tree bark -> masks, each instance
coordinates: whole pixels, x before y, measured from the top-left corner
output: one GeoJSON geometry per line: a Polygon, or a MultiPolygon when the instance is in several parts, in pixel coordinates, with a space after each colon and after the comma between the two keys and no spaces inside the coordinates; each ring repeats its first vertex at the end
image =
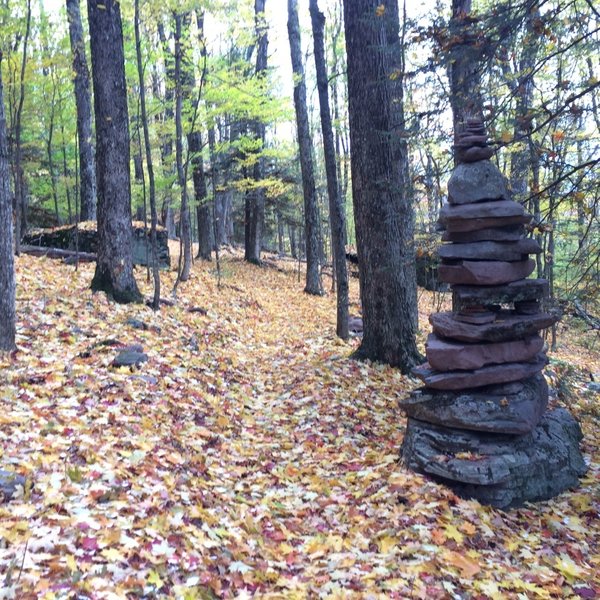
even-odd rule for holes
{"type": "MultiPolygon", "coordinates": [[[[245,260],[259,265],[261,261],[262,237],[264,216],[265,194],[259,183],[264,177],[264,160],[262,156],[265,141],[266,129],[264,123],[256,120],[250,123],[250,130],[256,139],[261,140],[261,149],[257,151],[256,160],[252,168],[252,179],[256,182],[256,186],[246,194],[245,203],[245,260]]],[[[265,17],[265,0],[254,0],[255,28],[257,51],[255,72],[256,78],[265,78],[267,69],[268,27],[265,17]]]]}
{"type": "MultiPolygon", "coordinates": [[[[211,206],[208,199],[206,178],[204,168],[202,135],[200,131],[193,131],[188,134],[188,145],[189,151],[192,155],[192,170],[195,198],[197,205],[196,213],[198,228],[198,251],[197,258],[208,261],[212,261],[212,233],[213,225],[211,215],[211,206]]],[[[204,41],[204,13],[198,11],[196,15],[200,45],[200,53],[203,63],[200,85],[203,85],[206,72],[206,47],[204,41]]],[[[193,81],[193,69],[190,64],[191,75],[193,81]]]]}
{"type": "Polygon", "coordinates": [[[174,16],[175,22],[175,107],[176,143],[176,161],[178,181],[181,191],[180,226],[180,233],[183,249],[182,264],[179,275],[179,280],[186,281],[190,278],[192,257],[191,238],[191,226],[187,193],[186,169],[184,168],[183,153],[183,138],[182,115],[183,90],[182,71],[183,54],[182,35],[182,25],[183,15],[177,12],[174,16]]]}
{"type": "Polygon", "coordinates": [[[97,214],[97,197],[94,147],[92,141],[92,112],[90,82],[90,78],[85,51],[85,43],[81,18],[79,0],[66,0],[66,5],[69,24],[70,45],[73,57],[74,85],[77,115],[77,128],[79,144],[80,186],[80,221],[96,220],[97,214]]]}
{"type": "MultiPolygon", "coordinates": [[[[167,122],[172,122],[174,115],[173,109],[174,91],[174,80],[175,76],[174,57],[169,47],[169,41],[165,34],[163,22],[159,20],[157,29],[162,46],[166,77],[165,84],[163,120],[163,128],[167,122]]],[[[167,189],[163,198],[161,214],[162,225],[167,229],[169,239],[176,239],[175,213],[172,205],[174,200],[171,196],[171,191],[167,189]]],[[[173,149],[172,136],[169,131],[162,135],[161,144],[161,155],[163,178],[167,179],[173,176],[173,166],[172,159],[173,149]]]]}
{"type": "Polygon", "coordinates": [[[333,261],[335,270],[335,279],[337,283],[337,319],[336,332],[340,338],[345,339],[349,338],[348,321],[348,277],[345,256],[346,235],[345,218],[340,192],[336,166],[336,156],[333,131],[329,103],[328,82],[324,38],[325,17],[319,9],[317,0],[310,0],[310,12],[312,24],[317,81],[319,100],[329,204],[329,211],[333,261]]]}
{"type": "Polygon", "coordinates": [[[212,228],[211,210],[207,192],[206,178],[204,170],[202,151],[203,146],[201,133],[197,131],[188,134],[188,146],[190,151],[193,155],[192,162],[193,171],[192,173],[194,185],[195,198],[197,203],[198,241],[199,248],[197,257],[204,260],[212,261],[212,236],[211,232],[212,228]]]}
{"type": "Polygon", "coordinates": [[[323,290],[319,267],[319,231],[317,199],[313,167],[312,151],[306,97],[306,86],[302,61],[302,54],[299,21],[297,7],[297,0],[288,0],[288,21],[287,25],[294,78],[294,103],[295,107],[304,199],[304,209],[306,244],[306,255],[307,263],[305,292],[315,295],[323,295],[323,290]]]}
{"type": "Polygon", "coordinates": [[[134,13],[134,24],[136,51],[136,58],[138,77],[140,88],[140,107],[142,124],[144,136],[144,143],[146,160],[148,173],[151,222],[150,237],[154,291],[152,307],[155,311],[160,310],[160,280],[158,260],[157,237],[157,226],[158,220],[157,211],[155,179],[153,162],[150,143],[149,128],[146,106],[145,90],[141,46],[141,39],[139,27],[139,0],[135,0],[134,13]]]}
{"type": "Polygon", "coordinates": [[[352,184],[364,329],[363,340],[355,356],[385,362],[408,372],[420,359],[415,340],[417,325],[417,296],[414,249],[414,216],[408,189],[408,155],[406,145],[400,74],[403,68],[399,34],[398,0],[386,3],[383,15],[378,13],[378,0],[344,0],[344,6],[347,58],[352,184]]]}
{"type": "Polygon", "coordinates": [[[452,17],[450,23],[450,34],[459,41],[449,53],[450,102],[453,115],[454,139],[456,144],[458,134],[467,118],[472,117],[483,118],[483,103],[481,95],[481,85],[480,60],[481,50],[475,37],[471,35],[468,16],[471,11],[471,0],[452,0],[452,17]]]}
{"type": "Polygon", "coordinates": [[[21,120],[25,96],[25,76],[27,57],[27,50],[31,27],[31,0],[27,0],[26,17],[26,30],[23,39],[23,49],[20,72],[20,77],[19,94],[15,119],[14,134],[15,141],[14,146],[15,150],[14,154],[15,208],[16,219],[15,230],[15,242],[16,254],[19,254],[20,241],[27,229],[27,196],[25,186],[25,180],[22,162],[22,153],[21,142],[22,124],[21,120]]]}
{"type": "Polygon", "coordinates": [[[88,0],[88,16],[89,20],[96,131],[96,172],[98,199],[97,213],[98,227],[98,258],[91,286],[93,291],[104,291],[116,301],[121,303],[140,302],[142,298],[133,275],[132,252],[132,225],[130,199],[130,170],[129,124],[124,64],[122,27],[119,3],[115,0],[88,0]]]}
{"type": "Polygon", "coordinates": [[[2,63],[2,52],[0,49],[0,351],[11,351],[16,348],[15,341],[16,322],[15,305],[15,281],[13,247],[13,222],[12,199],[10,187],[10,167],[6,123],[4,111],[4,99],[1,67],[2,63]]]}

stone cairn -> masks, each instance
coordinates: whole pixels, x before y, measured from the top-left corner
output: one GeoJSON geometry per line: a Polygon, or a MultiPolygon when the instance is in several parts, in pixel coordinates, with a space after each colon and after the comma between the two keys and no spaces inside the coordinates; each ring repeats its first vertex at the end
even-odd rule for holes
{"type": "Polygon", "coordinates": [[[495,151],[488,144],[484,125],[479,119],[469,119],[455,146],[457,163],[448,185],[448,203],[441,209],[440,222],[445,229],[440,250],[439,278],[452,286],[454,311],[429,315],[433,333],[429,335],[426,346],[427,363],[412,371],[426,384],[399,403],[408,415],[408,424],[401,452],[404,463],[413,470],[429,475],[451,487],[457,493],[500,508],[520,505],[527,501],[546,499],[576,485],[586,469],[578,446],[582,436],[578,423],[566,410],[559,408],[547,412],[548,388],[542,372],[547,360],[539,331],[555,323],[558,317],[542,311],[541,302],[548,293],[548,282],[542,279],[525,279],[534,271],[536,263],[528,255],[542,252],[539,243],[525,236],[525,226],[532,220],[519,203],[512,201],[504,177],[490,159],[495,151]]]}

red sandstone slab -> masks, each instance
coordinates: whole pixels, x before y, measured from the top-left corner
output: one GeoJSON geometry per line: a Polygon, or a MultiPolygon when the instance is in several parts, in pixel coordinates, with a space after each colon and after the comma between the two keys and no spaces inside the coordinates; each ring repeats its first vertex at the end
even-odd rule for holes
{"type": "Polygon", "coordinates": [[[547,357],[543,354],[539,354],[534,362],[510,363],[487,366],[478,369],[466,371],[454,371],[442,372],[432,369],[428,362],[414,369],[412,373],[423,381],[427,387],[443,390],[460,390],[516,381],[530,377],[542,371],[547,362],[547,357]]]}
{"type": "Polygon", "coordinates": [[[447,221],[444,226],[450,233],[463,232],[467,232],[498,227],[504,227],[513,225],[526,224],[531,221],[532,215],[527,214],[518,216],[479,218],[447,221]]]}
{"type": "Polygon", "coordinates": [[[523,225],[518,225],[510,227],[485,229],[465,232],[455,232],[445,231],[442,236],[442,241],[448,242],[463,243],[486,241],[516,241],[524,237],[525,231],[523,225]]]}
{"type": "Polygon", "coordinates": [[[427,359],[432,368],[438,371],[471,370],[478,369],[488,365],[532,360],[543,348],[543,339],[538,335],[524,339],[493,343],[469,344],[442,339],[434,334],[429,334],[426,346],[426,353],[427,359]]]}
{"type": "Polygon", "coordinates": [[[529,259],[524,261],[515,262],[495,261],[463,261],[458,265],[449,265],[443,264],[438,266],[438,277],[440,281],[452,284],[475,285],[500,285],[524,279],[534,271],[536,264],[534,260],[529,259]]]}
{"type": "Polygon", "coordinates": [[[540,313],[536,315],[518,315],[511,311],[500,311],[493,323],[476,325],[461,322],[455,319],[452,312],[441,312],[430,315],[429,320],[432,326],[433,332],[442,337],[465,342],[499,342],[526,338],[552,325],[558,320],[557,316],[547,313],[540,313]]]}
{"type": "Polygon", "coordinates": [[[548,281],[544,279],[527,279],[500,286],[491,286],[487,287],[479,286],[471,286],[459,285],[453,286],[453,294],[455,303],[459,310],[462,306],[494,304],[504,304],[512,302],[520,302],[536,300],[540,300],[544,298],[549,294],[548,281]]]}
{"type": "Polygon", "coordinates": [[[530,238],[523,238],[516,241],[501,242],[493,241],[484,241],[468,243],[455,243],[442,245],[438,250],[439,257],[443,259],[489,260],[508,261],[522,261],[524,254],[537,254],[543,251],[537,240],[530,238]]]}
{"type": "Polygon", "coordinates": [[[460,220],[511,217],[522,216],[525,212],[523,206],[516,202],[509,200],[497,200],[469,204],[455,205],[445,204],[440,211],[439,221],[443,223],[448,223],[460,220]]]}

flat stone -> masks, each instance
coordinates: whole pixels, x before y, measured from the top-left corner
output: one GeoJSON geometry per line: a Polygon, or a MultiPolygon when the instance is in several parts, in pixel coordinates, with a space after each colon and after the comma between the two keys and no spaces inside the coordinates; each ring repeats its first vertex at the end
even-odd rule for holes
{"type": "Polygon", "coordinates": [[[458,221],[474,219],[494,218],[523,216],[525,212],[523,206],[517,202],[510,200],[496,200],[492,201],[483,201],[475,203],[463,204],[444,204],[440,211],[440,215],[439,219],[441,223],[446,224],[458,221]]]}
{"type": "Polygon", "coordinates": [[[548,282],[544,279],[528,279],[510,283],[506,285],[485,287],[477,286],[457,285],[453,286],[453,295],[454,303],[458,311],[463,307],[467,307],[474,304],[504,304],[512,302],[521,302],[526,301],[541,300],[547,296],[549,292],[548,282]]]}
{"type": "Polygon", "coordinates": [[[544,354],[539,354],[534,361],[519,363],[515,362],[489,365],[473,370],[439,371],[432,369],[428,363],[412,369],[412,373],[424,382],[427,387],[442,390],[459,390],[515,381],[530,377],[543,370],[548,361],[544,354]]]}
{"type": "Polygon", "coordinates": [[[473,146],[478,146],[483,147],[487,146],[487,142],[488,138],[486,134],[478,134],[467,132],[458,135],[458,141],[455,147],[466,148],[473,146]]]}
{"type": "Polygon", "coordinates": [[[463,243],[486,241],[517,241],[524,237],[525,233],[525,228],[521,225],[517,225],[510,227],[485,229],[466,232],[456,232],[444,231],[442,237],[442,241],[448,242],[463,243]]]}
{"type": "Polygon", "coordinates": [[[518,315],[511,311],[500,311],[493,323],[478,325],[474,325],[457,321],[452,312],[442,312],[430,315],[429,320],[432,326],[433,332],[442,337],[465,342],[499,342],[526,338],[552,325],[558,320],[557,316],[547,313],[541,313],[534,315],[518,315]]]}
{"type": "Polygon", "coordinates": [[[412,418],[447,427],[477,431],[511,434],[524,434],[530,432],[538,423],[547,405],[548,395],[548,386],[542,374],[538,374],[517,383],[503,384],[456,392],[433,390],[429,388],[421,388],[411,393],[409,397],[400,401],[399,406],[412,418]]]}
{"type": "Polygon", "coordinates": [[[13,498],[19,489],[24,489],[26,484],[26,478],[20,475],[0,469],[0,503],[7,502],[13,498]]]}
{"type": "Polygon", "coordinates": [[[510,194],[507,187],[505,178],[496,166],[490,160],[482,160],[474,162],[458,164],[453,171],[448,183],[448,200],[453,205],[474,203],[486,200],[510,199],[510,194]]]}
{"type": "Polygon", "coordinates": [[[148,355],[140,351],[127,349],[120,352],[115,358],[112,363],[112,367],[131,366],[137,366],[144,362],[148,361],[148,355]]]}
{"type": "Polygon", "coordinates": [[[455,313],[455,319],[462,322],[466,323],[477,324],[486,324],[495,321],[496,317],[496,312],[488,310],[483,311],[463,312],[455,313]]]}
{"type": "Polygon", "coordinates": [[[438,371],[469,370],[478,369],[486,365],[507,363],[532,360],[543,348],[544,342],[538,334],[524,339],[500,342],[472,344],[443,339],[434,334],[429,334],[426,345],[426,357],[431,367],[438,371]]]}
{"type": "Polygon", "coordinates": [[[135,329],[144,330],[148,330],[149,326],[144,322],[139,319],[131,317],[126,320],[126,324],[130,326],[135,329]]]}
{"type": "Polygon", "coordinates": [[[523,255],[542,253],[542,249],[537,241],[531,238],[524,238],[517,241],[500,242],[496,241],[485,241],[466,243],[456,243],[446,244],[439,247],[438,252],[439,257],[443,259],[491,260],[508,261],[519,261],[523,260],[523,255]]]}
{"type": "Polygon", "coordinates": [[[436,480],[449,486],[458,494],[500,508],[519,506],[526,502],[547,499],[578,485],[578,479],[586,473],[586,467],[578,445],[582,437],[580,426],[565,409],[559,408],[550,412],[546,412],[532,432],[524,435],[507,435],[477,432],[446,428],[409,418],[401,453],[404,464],[415,471],[432,476],[436,480]]]}
{"type": "Polygon", "coordinates": [[[455,155],[460,164],[466,164],[489,160],[494,155],[495,151],[492,147],[485,147],[471,146],[473,147],[465,148],[457,147],[455,150],[455,155]]]}
{"type": "Polygon", "coordinates": [[[535,270],[536,262],[531,259],[517,262],[493,261],[463,261],[457,265],[440,264],[438,268],[438,277],[441,281],[452,284],[479,285],[500,285],[524,279],[535,270]]]}
{"type": "Polygon", "coordinates": [[[444,226],[447,231],[451,233],[468,232],[497,227],[501,228],[509,226],[528,224],[532,219],[532,215],[526,213],[525,215],[515,216],[500,217],[478,218],[448,221],[444,226]]]}
{"type": "Polygon", "coordinates": [[[537,300],[532,300],[528,301],[519,301],[514,303],[515,310],[518,314],[531,315],[536,314],[540,312],[540,302],[537,300]]]}

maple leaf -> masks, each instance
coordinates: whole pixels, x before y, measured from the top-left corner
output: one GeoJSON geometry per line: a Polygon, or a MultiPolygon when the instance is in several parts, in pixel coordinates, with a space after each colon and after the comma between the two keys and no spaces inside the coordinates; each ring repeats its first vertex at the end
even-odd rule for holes
{"type": "Polygon", "coordinates": [[[161,589],[164,585],[164,583],[157,571],[153,570],[149,572],[149,573],[146,579],[147,583],[153,586],[157,589],[161,589]]]}
{"type": "Polygon", "coordinates": [[[447,539],[451,539],[455,541],[459,544],[462,544],[464,540],[464,536],[454,525],[450,524],[446,524],[444,527],[444,534],[447,539]]]}
{"type": "Polygon", "coordinates": [[[382,537],[377,540],[377,545],[381,553],[387,553],[397,545],[398,541],[395,537],[387,535],[382,537]]]}
{"type": "Polygon", "coordinates": [[[567,555],[563,553],[558,558],[557,556],[554,565],[567,579],[571,583],[585,575],[587,571],[578,565],[567,555]]]}
{"type": "Polygon", "coordinates": [[[478,562],[460,553],[453,551],[445,551],[443,556],[445,561],[449,564],[459,569],[462,578],[471,579],[482,570],[478,562]]]}

